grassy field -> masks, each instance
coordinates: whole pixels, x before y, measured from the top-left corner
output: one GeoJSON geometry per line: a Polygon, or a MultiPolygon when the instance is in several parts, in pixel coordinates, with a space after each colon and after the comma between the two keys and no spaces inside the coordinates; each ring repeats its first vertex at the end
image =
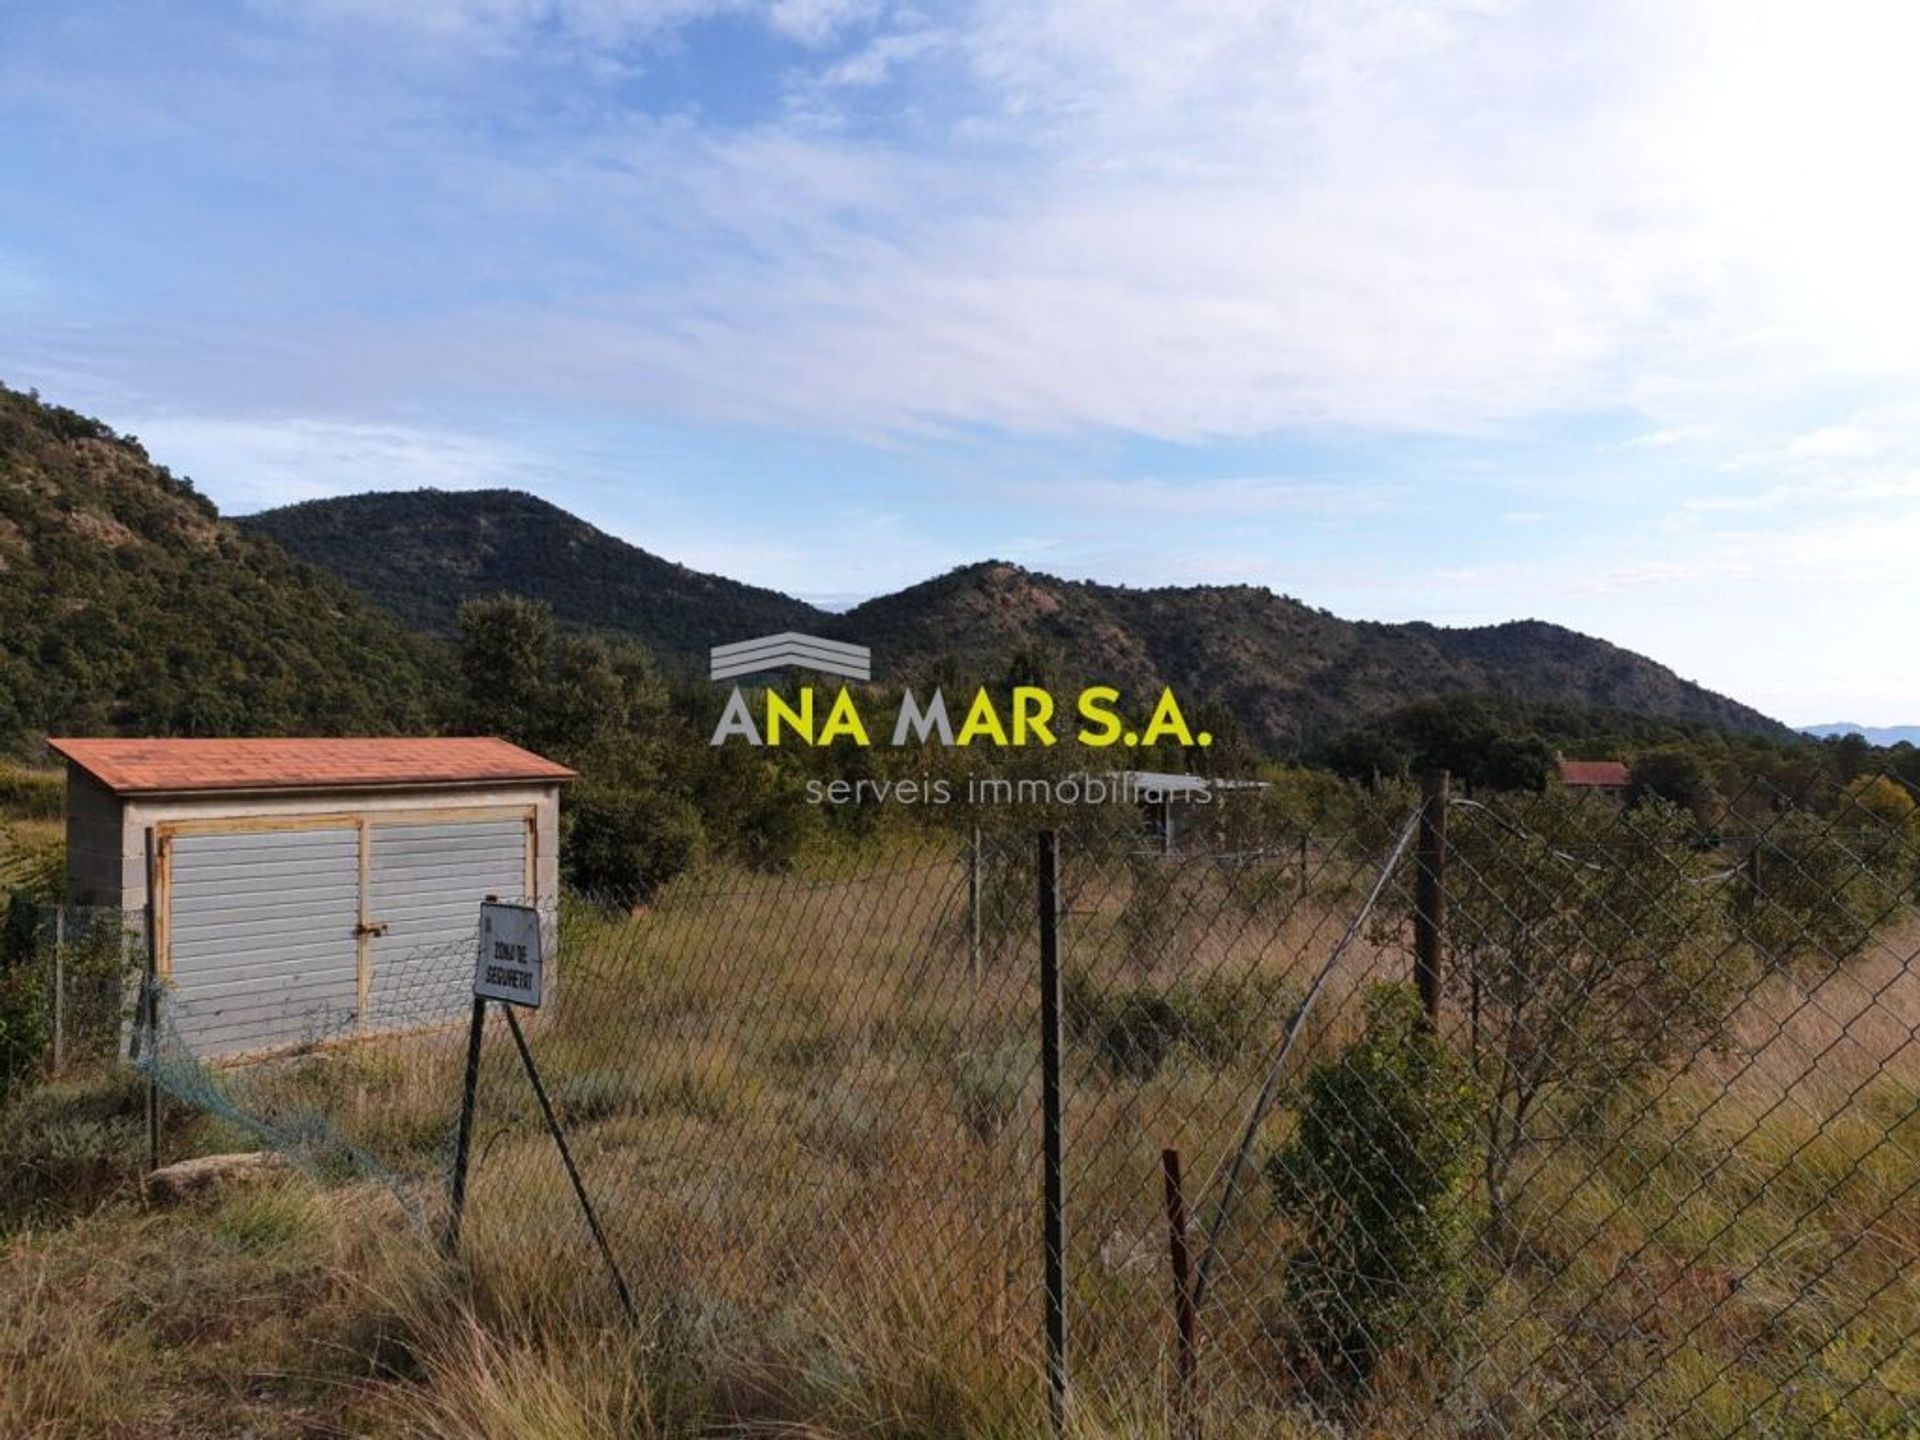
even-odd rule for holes
{"type": "MultiPolygon", "coordinates": [[[[349,1140],[394,1183],[359,1180],[334,1144],[304,1149],[329,1183],[293,1178],[174,1212],[145,1210],[129,1180],[138,1113],[124,1087],[53,1086],[13,1109],[1,1139],[15,1186],[0,1284],[0,1434],[607,1436],[715,1433],[1021,1437],[1041,1434],[1038,1049],[1033,983],[1034,926],[1017,856],[988,856],[978,959],[967,945],[965,867],[938,849],[870,867],[833,861],[787,876],[689,875],[644,914],[568,913],[555,1000],[528,1032],[644,1319],[625,1325],[505,1034],[496,1023],[486,1047],[462,1265],[443,1267],[422,1232],[441,1194],[461,1054],[458,1025],[213,1075],[209,1097],[297,1134],[349,1140]]],[[[1767,976],[1698,1053],[1644,1078],[1597,1113],[1566,1112],[1525,1151],[1510,1236],[1492,1244],[1478,1196],[1462,1191],[1457,1303],[1443,1333],[1389,1352],[1367,1393],[1330,1405],[1310,1394],[1289,1344],[1285,1274],[1296,1243],[1258,1170],[1298,1124],[1298,1082],[1353,1040],[1366,986],[1409,974],[1406,927],[1382,917],[1345,952],[1289,1060],[1241,1203],[1225,1228],[1203,1331],[1197,1411],[1208,1436],[1402,1435],[1920,1436],[1920,928],[1905,920],[1837,971],[1767,976]]],[[[1168,1435],[1173,1332],[1159,1153],[1179,1148],[1202,1223],[1284,1022],[1354,913],[1368,866],[1326,855],[1305,898],[1286,868],[1148,867],[1114,854],[1066,867],[1068,1266],[1077,1434],[1168,1435]]],[[[168,1121],[171,1153],[241,1143],[216,1123],[182,1111],[168,1121]]]]}

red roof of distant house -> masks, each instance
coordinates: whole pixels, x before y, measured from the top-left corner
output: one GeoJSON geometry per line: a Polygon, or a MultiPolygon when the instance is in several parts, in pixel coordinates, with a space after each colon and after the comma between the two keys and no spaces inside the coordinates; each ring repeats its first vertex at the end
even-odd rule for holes
{"type": "Polygon", "coordinates": [[[1630,783],[1630,770],[1623,762],[1608,760],[1591,761],[1585,760],[1563,760],[1558,763],[1561,782],[1571,787],[1610,789],[1627,789],[1630,783]]]}
{"type": "Polygon", "coordinates": [[[491,736],[454,738],[140,739],[92,738],[50,740],[48,746],[116,793],[334,788],[572,779],[573,770],[491,736]]]}

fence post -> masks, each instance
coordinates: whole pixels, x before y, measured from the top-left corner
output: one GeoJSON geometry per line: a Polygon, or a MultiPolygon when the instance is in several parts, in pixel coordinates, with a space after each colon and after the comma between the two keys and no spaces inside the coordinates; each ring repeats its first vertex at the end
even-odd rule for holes
{"type": "Polygon", "coordinates": [[[1430,1023],[1437,1024],[1439,1018],[1446,924],[1445,876],[1447,857],[1446,830],[1450,788],[1449,773],[1443,769],[1425,776],[1418,837],[1415,924],[1416,979],[1421,1002],[1430,1023]]]}
{"type": "Polygon", "coordinates": [[[1194,1435],[1193,1393],[1197,1364],[1197,1325],[1190,1274],[1188,1218],[1183,1186],[1180,1152],[1168,1147],[1162,1151],[1165,1210],[1169,1228],[1170,1258],[1174,1284],[1177,1351],[1176,1387],[1172,1402],[1173,1434],[1183,1440],[1194,1435]]]}
{"type": "Polygon", "coordinates": [[[967,856],[967,911],[969,976],[977,985],[981,972],[981,950],[982,946],[980,866],[981,862],[981,828],[976,825],[970,829],[967,856]]]}
{"type": "Polygon", "coordinates": [[[1053,1434],[1064,1435],[1067,1421],[1068,1383],[1065,1259],[1066,1241],[1062,1073],[1062,1009],[1059,952],[1058,854],[1056,833],[1050,830],[1041,832],[1038,840],[1043,1136],[1043,1236],[1045,1267],[1045,1326],[1049,1415],[1053,1434]]]}
{"type": "Polygon", "coordinates": [[[65,1056],[65,975],[64,957],[65,935],[65,903],[56,902],[54,921],[54,980],[51,1073],[57,1077],[63,1069],[65,1056]]]}

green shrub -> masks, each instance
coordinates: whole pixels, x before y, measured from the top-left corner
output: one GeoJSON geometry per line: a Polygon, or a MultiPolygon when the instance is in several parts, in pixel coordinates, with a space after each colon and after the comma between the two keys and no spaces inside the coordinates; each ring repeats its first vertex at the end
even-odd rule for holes
{"type": "Polygon", "coordinates": [[[562,850],[569,885],[583,893],[618,903],[637,903],[650,897],[658,887],[690,865],[700,852],[703,837],[699,817],[690,803],[681,797],[654,791],[599,785],[579,785],[564,814],[568,833],[562,850]]]}
{"type": "Polygon", "coordinates": [[[1310,1072],[1296,1134],[1270,1161],[1268,1174],[1277,1208],[1293,1227],[1297,1244],[1286,1269],[1287,1329],[1311,1386],[1338,1396],[1366,1386],[1381,1355],[1423,1330],[1443,1328],[1458,1282],[1464,1235],[1463,1199],[1479,1098],[1469,1069],[1432,1031],[1411,986],[1378,985],[1367,994],[1365,1031],[1344,1053],[1310,1072]]]}
{"type": "Polygon", "coordinates": [[[1779,818],[1757,839],[1757,850],[1747,856],[1732,898],[1735,925],[1761,955],[1774,965],[1820,971],[1849,959],[1863,949],[1895,911],[1912,869],[1902,830],[1869,820],[1863,824],[1854,811],[1830,821],[1797,811],[1779,818]]]}
{"type": "Polygon", "coordinates": [[[1268,1011],[1277,984],[1265,976],[1228,977],[1210,976],[1163,986],[1147,982],[1102,987],[1085,969],[1070,968],[1063,978],[1063,1026],[1076,1042],[1092,1047],[1109,1072],[1138,1080],[1151,1079],[1180,1047],[1213,1069],[1223,1068],[1237,1059],[1252,1029],[1268,1011]]]}
{"type": "Polygon", "coordinates": [[[0,1104],[5,1104],[14,1091],[45,1072],[51,1041],[51,1009],[48,981],[40,966],[32,964],[14,964],[0,969],[0,1104]]]}
{"type": "Polygon", "coordinates": [[[1154,855],[1128,855],[1129,891],[1116,923],[1126,959],[1145,969],[1161,958],[1176,941],[1184,913],[1191,907],[1182,892],[1182,878],[1187,872],[1186,867],[1154,855]]]}

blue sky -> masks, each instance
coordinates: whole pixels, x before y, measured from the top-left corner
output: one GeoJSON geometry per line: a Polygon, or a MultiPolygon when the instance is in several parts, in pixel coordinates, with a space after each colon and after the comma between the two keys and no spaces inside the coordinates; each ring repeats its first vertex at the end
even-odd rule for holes
{"type": "Polygon", "coordinates": [[[235,513],[308,496],[424,485],[527,487],[662,555],[812,597],[846,601],[985,556],[1112,582],[1258,582],[1350,616],[1463,624],[1537,615],[1624,643],[1793,722],[1920,720],[1920,674],[1907,633],[1920,604],[1920,205],[1910,183],[1920,12],[1900,4],[1245,3],[1241,0],[900,5],[881,0],[296,0],[221,4],[6,0],[0,22],[0,378],[108,418],[235,513]]]}

